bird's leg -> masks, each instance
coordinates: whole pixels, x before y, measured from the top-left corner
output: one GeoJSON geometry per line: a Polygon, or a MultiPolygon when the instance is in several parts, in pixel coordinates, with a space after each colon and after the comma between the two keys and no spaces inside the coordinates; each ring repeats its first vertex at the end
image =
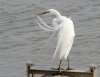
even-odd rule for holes
{"type": "Polygon", "coordinates": [[[60,71],[65,69],[61,68],[62,59],[61,58],[59,65],[59,67],[57,69],[53,68],[51,69],[55,70],[59,70],[60,72],[62,72],[60,71]]]}
{"type": "Polygon", "coordinates": [[[67,58],[67,61],[68,65],[67,70],[71,69],[70,68],[69,59],[69,55],[67,58]]]}
{"type": "Polygon", "coordinates": [[[59,71],[61,68],[61,64],[62,60],[61,58],[58,69],[59,71]]]}

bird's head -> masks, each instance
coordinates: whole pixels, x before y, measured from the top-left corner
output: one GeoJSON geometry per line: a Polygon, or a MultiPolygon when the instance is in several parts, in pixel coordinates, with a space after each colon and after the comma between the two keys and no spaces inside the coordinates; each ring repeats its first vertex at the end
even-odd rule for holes
{"type": "Polygon", "coordinates": [[[56,15],[60,14],[57,10],[53,9],[50,9],[44,12],[39,13],[38,15],[42,15],[47,14],[56,15]]]}

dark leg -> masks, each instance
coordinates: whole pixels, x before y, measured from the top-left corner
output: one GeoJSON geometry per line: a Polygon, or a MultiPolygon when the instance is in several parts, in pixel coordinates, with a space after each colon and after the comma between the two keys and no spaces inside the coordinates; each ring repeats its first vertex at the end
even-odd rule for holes
{"type": "Polygon", "coordinates": [[[69,58],[69,57],[68,55],[67,60],[68,65],[67,69],[70,69],[69,58]]]}
{"type": "Polygon", "coordinates": [[[59,67],[57,69],[53,68],[50,69],[56,70],[60,70],[58,71],[65,70],[61,68],[62,58],[59,63],[59,67]]]}
{"type": "Polygon", "coordinates": [[[61,58],[58,69],[59,71],[61,68],[61,64],[62,60],[61,58]]]}

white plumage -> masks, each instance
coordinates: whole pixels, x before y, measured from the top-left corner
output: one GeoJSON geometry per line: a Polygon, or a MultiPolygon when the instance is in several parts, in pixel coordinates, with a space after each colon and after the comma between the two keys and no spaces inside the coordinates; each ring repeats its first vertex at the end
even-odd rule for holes
{"type": "Polygon", "coordinates": [[[71,49],[73,43],[74,37],[75,36],[73,24],[72,20],[68,18],[62,17],[62,23],[61,21],[58,35],[58,42],[55,52],[54,57],[59,50],[59,56],[60,60],[64,58],[66,60],[69,53],[71,49]]]}
{"type": "MultiPolygon", "coordinates": [[[[38,24],[41,28],[47,31],[58,31],[57,42],[58,40],[57,46],[55,50],[55,52],[53,58],[55,57],[58,52],[59,54],[59,58],[60,60],[65,59],[66,60],[68,56],[72,46],[75,34],[73,22],[71,19],[72,18],[68,18],[64,16],[63,16],[57,11],[53,9],[49,9],[48,11],[40,13],[37,15],[48,14],[46,13],[51,14],[57,16],[53,19],[52,23],[53,27],[49,26],[38,16],[39,21],[38,24]]],[[[60,66],[59,67],[60,69],[60,66]]]]}

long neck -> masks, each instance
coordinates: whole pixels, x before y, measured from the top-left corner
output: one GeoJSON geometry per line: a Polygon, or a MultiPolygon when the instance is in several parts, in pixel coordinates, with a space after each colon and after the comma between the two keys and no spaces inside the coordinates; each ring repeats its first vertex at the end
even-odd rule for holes
{"type": "Polygon", "coordinates": [[[57,11],[56,16],[57,19],[60,23],[62,20],[62,15],[58,12],[57,11]]]}
{"type": "Polygon", "coordinates": [[[58,12],[56,12],[55,15],[57,19],[60,19],[61,17],[60,13],[58,12]]]}

